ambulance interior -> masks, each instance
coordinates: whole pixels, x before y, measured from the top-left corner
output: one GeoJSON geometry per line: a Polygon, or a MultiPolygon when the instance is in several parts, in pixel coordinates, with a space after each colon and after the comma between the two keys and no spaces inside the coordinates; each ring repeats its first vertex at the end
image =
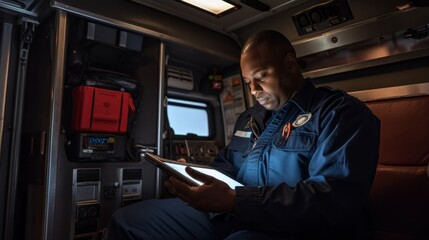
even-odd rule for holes
{"type": "Polygon", "coordinates": [[[1,28],[1,89],[1,166],[0,233],[4,239],[102,239],[111,214],[117,209],[144,199],[171,197],[163,188],[163,173],[142,158],[142,153],[151,152],[173,160],[183,156],[192,163],[207,164],[231,138],[234,123],[239,114],[255,102],[241,81],[239,63],[241,46],[250,35],[264,29],[273,29],[284,33],[292,42],[305,77],[309,78],[317,85],[343,89],[367,104],[381,120],[381,142],[379,163],[369,203],[375,235],[373,239],[427,239],[429,222],[429,147],[427,143],[429,114],[429,3],[417,0],[358,0],[226,1],[235,4],[233,10],[218,17],[177,1],[139,0],[51,0],[0,0],[1,28]]]}

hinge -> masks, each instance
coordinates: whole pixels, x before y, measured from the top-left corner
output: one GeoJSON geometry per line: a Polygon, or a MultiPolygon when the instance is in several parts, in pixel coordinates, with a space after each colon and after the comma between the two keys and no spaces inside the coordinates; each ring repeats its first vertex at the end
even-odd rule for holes
{"type": "Polygon", "coordinates": [[[31,43],[33,39],[33,35],[37,26],[39,22],[33,19],[25,17],[20,18],[21,30],[21,38],[20,55],[19,55],[21,60],[27,60],[28,58],[31,43]]]}

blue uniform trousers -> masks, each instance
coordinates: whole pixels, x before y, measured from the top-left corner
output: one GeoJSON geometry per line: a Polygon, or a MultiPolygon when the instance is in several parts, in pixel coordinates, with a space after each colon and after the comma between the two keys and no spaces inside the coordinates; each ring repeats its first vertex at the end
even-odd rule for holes
{"type": "Polygon", "coordinates": [[[151,240],[166,239],[170,240],[181,239],[186,240],[199,239],[203,240],[218,239],[238,240],[242,239],[250,240],[255,239],[285,239],[284,237],[275,235],[235,229],[232,218],[218,217],[211,219],[208,213],[199,211],[187,205],[178,198],[170,198],[166,199],[146,200],[122,208],[115,212],[110,221],[107,236],[108,240],[128,240],[146,239],[151,240]]]}

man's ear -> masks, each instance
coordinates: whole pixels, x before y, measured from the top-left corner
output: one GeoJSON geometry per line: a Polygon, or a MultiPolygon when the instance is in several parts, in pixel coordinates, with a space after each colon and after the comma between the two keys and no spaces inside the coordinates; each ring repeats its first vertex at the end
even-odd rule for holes
{"type": "Polygon", "coordinates": [[[291,73],[295,73],[296,71],[296,58],[294,54],[295,53],[289,52],[288,52],[285,57],[284,60],[286,65],[291,72],[291,73]]]}

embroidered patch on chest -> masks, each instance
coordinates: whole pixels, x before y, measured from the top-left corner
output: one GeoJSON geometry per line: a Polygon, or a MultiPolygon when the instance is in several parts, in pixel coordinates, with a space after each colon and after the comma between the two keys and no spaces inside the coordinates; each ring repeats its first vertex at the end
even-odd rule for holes
{"type": "Polygon", "coordinates": [[[302,114],[297,116],[296,120],[292,123],[292,126],[296,128],[297,127],[303,126],[306,123],[311,119],[312,115],[311,113],[305,113],[307,114],[302,114]]]}

